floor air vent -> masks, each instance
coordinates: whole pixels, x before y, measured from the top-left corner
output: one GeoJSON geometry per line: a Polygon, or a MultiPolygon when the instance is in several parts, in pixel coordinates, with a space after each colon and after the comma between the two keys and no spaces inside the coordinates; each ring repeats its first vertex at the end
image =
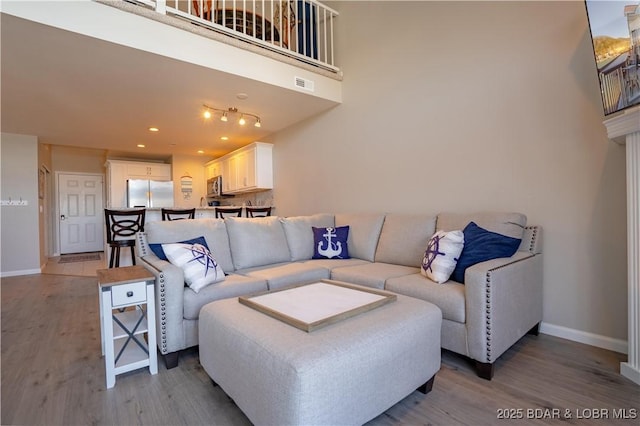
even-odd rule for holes
{"type": "Polygon", "coordinates": [[[303,78],[299,77],[294,77],[294,83],[296,87],[310,91],[314,91],[314,82],[310,80],[307,80],[303,78]]]}

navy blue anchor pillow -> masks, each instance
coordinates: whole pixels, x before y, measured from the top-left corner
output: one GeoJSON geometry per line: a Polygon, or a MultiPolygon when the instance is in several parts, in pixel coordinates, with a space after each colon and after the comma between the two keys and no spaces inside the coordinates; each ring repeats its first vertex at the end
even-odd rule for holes
{"type": "Polygon", "coordinates": [[[314,250],[313,259],[346,259],[350,258],[348,251],[348,247],[347,243],[349,231],[349,226],[343,226],[339,227],[331,227],[321,228],[311,227],[314,235],[314,250]]]}

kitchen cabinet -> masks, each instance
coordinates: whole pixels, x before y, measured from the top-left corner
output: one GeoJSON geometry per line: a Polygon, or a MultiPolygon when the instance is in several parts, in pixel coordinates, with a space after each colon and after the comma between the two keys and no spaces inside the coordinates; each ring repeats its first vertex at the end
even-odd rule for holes
{"type": "Polygon", "coordinates": [[[127,208],[127,180],[132,179],[142,179],[166,181],[172,180],[171,164],[138,162],[119,160],[107,160],[106,165],[107,199],[106,208],[127,208]]]}
{"type": "Polygon", "coordinates": [[[107,161],[106,166],[106,181],[107,193],[106,208],[121,208],[126,207],[127,203],[126,185],[127,175],[126,165],[122,162],[111,161],[107,161]]]}
{"type": "Polygon", "coordinates": [[[222,181],[223,185],[223,193],[232,193],[237,192],[238,187],[237,176],[238,178],[237,167],[237,154],[228,157],[224,159],[223,166],[223,170],[224,172],[222,181]]]}
{"type": "Polygon", "coordinates": [[[134,179],[166,180],[172,180],[171,171],[171,165],[158,163],[148,163],[130,162],[126,164],[127,174],[129,178],[134,179]]]}
{"type": "Polygon", "coordinates": [[[220,160],[212,160],[205,165],[205,179],[210,179],[214,177],[219,176],[223,174],[222,169],[222,161],[220,160]]]}
{"type": "Polygon", "coordinates": [[[240,152],[237,156],[236,171],[237,169],[237,190],[244,191],[257,187],[256,179],[257,165],[256,161],[257,159],[257,149],[250,149],[245,151],[240,152]]]}
{"type": "Polygon", "coordinates": [[[254,192],[273,189],[272,144],[259,142],[255,142],[220,158],[222,165],[222,171],[223,193],[230,194],[248,192],[254,192]]]}

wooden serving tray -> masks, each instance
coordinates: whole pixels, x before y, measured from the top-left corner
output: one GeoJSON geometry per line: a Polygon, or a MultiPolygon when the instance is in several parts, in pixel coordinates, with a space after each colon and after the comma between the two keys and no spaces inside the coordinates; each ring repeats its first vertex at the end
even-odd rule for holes
{"type": "Polygon", "coordinates": [[[280,290],[263,292],[238,298],[239,302],[243,304],[304,331],[309,332],[371,310],[388,303],[396,300],[398,296],[389,292],[366,288],[332,280],[321,280],[319,281],[285,288],[280,290]]]}

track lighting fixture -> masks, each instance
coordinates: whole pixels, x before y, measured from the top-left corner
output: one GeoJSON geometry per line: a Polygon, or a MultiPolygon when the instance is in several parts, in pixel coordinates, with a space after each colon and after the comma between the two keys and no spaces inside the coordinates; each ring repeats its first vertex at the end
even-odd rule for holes
{"type": "Polygon", "coordinates": [[[236,107],[231,107],[227,109],[223,109],[207,106],[209,105],[204,104],[205,110],[203,114],[206,120],[212,117],[214,112],[219,112],[222,114],[220,120],[227,123],[229,114],[241,114],[237,124],[245,125],[246,121],[245,116],[253,117],[256,120],[254,124],[255,127],[260,128],[261,126],[261,121],[260,117],[254,114],[249,113],[240,111],[236,107]]]}

